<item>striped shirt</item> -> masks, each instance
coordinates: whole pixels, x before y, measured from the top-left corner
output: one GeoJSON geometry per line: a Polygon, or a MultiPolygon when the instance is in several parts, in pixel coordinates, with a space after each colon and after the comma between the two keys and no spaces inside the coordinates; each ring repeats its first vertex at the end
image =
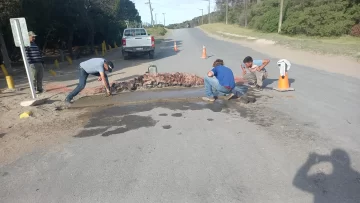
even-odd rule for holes
{"type": "Polygon", "coordinates": [[[43,59],[41,52],[39,48],[35,43],[36,42],[31,42],[30,47],[26,47],[26,53],[27,59],[29,63],[29,64],[42,63],[44,62],[43,59]]]}

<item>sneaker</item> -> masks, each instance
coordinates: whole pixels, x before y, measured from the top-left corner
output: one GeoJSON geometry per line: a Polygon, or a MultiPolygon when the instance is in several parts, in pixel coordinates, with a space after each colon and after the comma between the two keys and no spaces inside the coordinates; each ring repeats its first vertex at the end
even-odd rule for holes
{"type": "Polygon", "coordinates": [[[215,98],[209,97],[202,97],[202,100],[210,102],[214,102],[215,100],[215,98]]]}
{"type": "Polygon", "coordinates": [[[261,86],[257,85],[256,84],[255,90],[262,91],[263,89],[261,86]]]}
{"type": "Polygon", "coordinates": [[[249,86],[253,88],[257,86],[256,85],[255,83],[248,83],[249,86]]]}
{"type": "Polygon", "coordinates": [[[40,94],[44,93],[44,90],[40,90],[35,93],[40,94]]]}
{"type": "Polygon", "coordinates": [[[233,99],[232,98],[236,95],[232,93],[231,93],[225,97],[226,99],[227,100],[233,99]]]}

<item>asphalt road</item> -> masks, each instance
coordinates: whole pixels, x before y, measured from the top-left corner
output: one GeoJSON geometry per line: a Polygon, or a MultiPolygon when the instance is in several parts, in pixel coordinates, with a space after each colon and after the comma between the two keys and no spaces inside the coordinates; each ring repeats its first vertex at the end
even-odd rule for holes
{"type": "MultiPolygon", "coordinates": [[[[94,108],[92,118],[69,143],[62,144],[59,148],[35,151],[12,164],[0,167],[0,202],[164,202],[278,202],[351,203],[360,202],[360,114],[359,110],[360,96],[360,80],[295,64],[290,71],[290,76],[295,92],[280,93],[269,90],[276,85],[278,71],[276,64],[278,59],[270,58],[268,88],[261,92],[253,95],[258,99],[254,104],[242,104],[237,101],[218,101],[213,104],[204,103],[196,98],[202,94],[202,90],[160,91],[152,94],[128,93],[111,98],[111,103],[130,102],[132,104],[109,107],[94,108]],[[168,99],[156,102],[139,102],[155,98],[168,99]],[[182,96],[189,99],[175,99],[182,96]]],[[[215,58],[222,58],[228,66],[234,70],[235,74],[240,74],[239,63],[245,56],[250,55],[259,59],[268,57],[254,50],[235,44],[210,38],[197,29],[184,29],[175,31],[163,42],[165,46],[158,50],[156,64],[161,72],[181,71],[205,75],[215,58]],[[206,46],[210,58],[206,60],[200,59],[202,44],[206,46]],[[177,40],[180,51],[175,55],[171,50],[173,40],[177,40]]],[[[101,97],[79,99],[78,105],[101,103],[101,97]]]]}

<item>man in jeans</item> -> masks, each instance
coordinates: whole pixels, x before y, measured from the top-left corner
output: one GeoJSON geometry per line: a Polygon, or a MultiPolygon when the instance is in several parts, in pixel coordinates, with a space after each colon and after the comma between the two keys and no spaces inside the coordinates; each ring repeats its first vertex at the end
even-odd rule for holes
{"type": "Polygon", "coordinates": [[[219,94],[227,95],[226,99],[228,100],[232,98],[234,95],[232,92],[235,86],[235,82],[234,77],[232,70],[225,66],[223,60],[219,59],[217,59],[213,64],[213,70],[209,71],[207,75],[204,79],[205,90],[206,92],[206,97],[203,97],[203,100],[213,102],[219,94]]]}
{"type": "Polygon", "coordinates": [[[29,63],[33,81],[34,86],[37,93],[42,93],[43,91],[43,84],[44,65],[43,67],[44,62],[41,51],[40,50],[38,46],[36,45],[35,40],[36,35],[32,30],[28,33],[30,41],[30,46],[26,48],[26,53],[27,59],[29,63]]]}
{"type": "Polygon", "coordinates": [[[243,59],[244,67],[242,63],[241,67],[244,77],[248,82],[250,86],[254,87],[258,90],[262,90],[263,82],[267,77],[267,72],[265,68],[269,63],[270,61],[269,59],[259,60],[253,60],[252,57],[248,56],[243,59]],[[247,68],[249,72],[247,72],[246,68],[247,68]]]}
{"type": "Polygon", "coordinates": [[[102,58],[93,58],[88,60],[81,63],[80,62],[79,71],[79,83],[75,89],[66,97],[65,101],[67,104],[71,103],[72,99],[77,95],[85,88],[87,79],[90,73],[90,75],[99,76],[98,81],[102,81],[106,89],[106,96],[110,96],[111,92],[109,83],[108,78],[105,72],[105,71],[112,72],[112,71],[114,67],[113,63],[102,58]]]}

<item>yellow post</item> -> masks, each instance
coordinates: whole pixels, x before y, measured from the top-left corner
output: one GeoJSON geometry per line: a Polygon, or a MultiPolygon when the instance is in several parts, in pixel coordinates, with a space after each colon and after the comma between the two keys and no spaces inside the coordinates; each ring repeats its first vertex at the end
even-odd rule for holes
{"type": "Polygon", "coordinates": [[[107,42],[103,41],[104,45],[103,44],[104,48],[105,53],[107,50],[106,43],[107,42]]]}
{"type": "Polygon", "coordinates": [[[117,48],[119,47],[117,45],[115,41],[114,43],[114,47],[117,48]]]}
{"type": "Polygon", "coordinates": [[[109,49],[110,52],[112,48],[111,45],[108,45],[109,49]]]}
{"type": "Polygon", "coordinates": [[[6,80],[8,87],[8,89],[15,89],[14,81],[13,80],[12,76],[6,76],[6,80]]]}
{"type": "Polygon", "coordinates": [[[95,51],[95,55],[98,56],[98,52],[96,48],[95,51]]]}
{"type": "Polygon", "coordinates": [[[67,61],[68,61],[70,65],[72,65],[72,61],[71,57],[67,56],[66,55],[67,61]]]}
{"type": "Polygon", "coordinates": [[[59,69],[59,63],[57,59],[54,61],[54,64],[57,69],[58,67],[59,69]]]}
{"type": "Polygon", "coordinates": [[[50,69],[49,72],[52,76],[56,76],[56,72],[54,70],[50,69]]]}
{"type": "Polygon", "coordinates": [[[102,56],[105,56],[105,48],[106,50],[105,45],[105,41],[103,41],[102,46],[102,56]]]}
{"type": "Polygon", "coordinates": [[[9,76],[9,75],[5,67],[5,65],[1,64],[1,68],[3,73],[4,73],[5,76],[9,76]]]}

